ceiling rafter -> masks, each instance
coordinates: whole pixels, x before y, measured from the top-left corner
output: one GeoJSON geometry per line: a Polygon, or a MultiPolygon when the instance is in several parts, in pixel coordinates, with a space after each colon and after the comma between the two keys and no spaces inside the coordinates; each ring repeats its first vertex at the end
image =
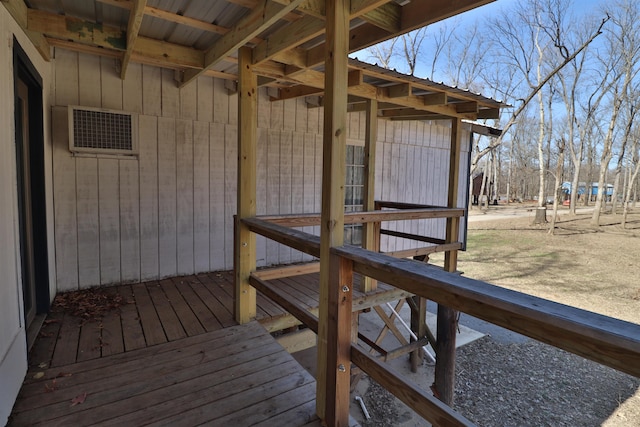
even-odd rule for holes
{"type": "Polygon", "coordinates": [[[45,61],[50,61],[50,47],[43,35],[37,32],[32,31],[28,29],[28,10],[29,10],[23,0],[3,0],[1,2],[18,24],[25,32],[27,36],[34,45],[45,61]]]}
{"type": "Polygon", "coordinates": [[[123,57],[121,65],[121,80],[125,78],[128,65],[135,45],[137,40],[139,31],[142,23],[145,8],[147,0],[133,0],[133,6],[130,13],[127,30],[127,37],[126,50],[123,57]]]}
{"type": "MultiPolygon", "coordinates": [[[[296,22],[275,32],[268,37],[254,48],[253,57],[253,64],[256,65],[272,58],[279,53],[283,51],[288,50],[308,41],[322,34],[325,29],[325,24],[323,20],[307,15],[296,22]]],[[[356,6],[352,5],[350,19],[361,16],[389,2],[389,0],[359,0],[356,6]]],[[[324,59],[324,50],[323,52],[323,61],[324,59]]]]}
{"type": "MultiPolygon", "coordinates": [[[[185,70],[183,82],[180,86],[182,87],[194,80],[206,70],[237,50],[280,19],[285,15],[295,9],[303,0],[291,0],[289,4],[285,6],[276,3],[271,0],[262,0],[259,6],[255,8],[248,14],[239,20],[233,30],[226,34],[211,47],[204,55],[204,65],[202,70],[185,70]]],[[[300,20],[290,25],[296,25],[300,20]]]]}

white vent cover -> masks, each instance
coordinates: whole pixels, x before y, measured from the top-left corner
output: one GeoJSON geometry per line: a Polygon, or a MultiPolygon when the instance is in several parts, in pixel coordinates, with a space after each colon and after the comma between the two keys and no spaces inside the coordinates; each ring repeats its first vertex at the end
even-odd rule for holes
{"type": "Polygon", "coordinates": [[[70,151],[80,153],[131,155],[138,154],[137,131],[137,114],[121,111],[75,106],[69,106],[69,145],[70,151]]]}

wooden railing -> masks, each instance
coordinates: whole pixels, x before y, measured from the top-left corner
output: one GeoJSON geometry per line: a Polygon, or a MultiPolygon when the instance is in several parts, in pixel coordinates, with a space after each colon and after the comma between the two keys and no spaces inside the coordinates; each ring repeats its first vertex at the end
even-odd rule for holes
{"type": "MultiPolygon", "coordinates": [[[[401,259],[355,247],[342,246],[331,249],[331,269],[342,271],[347,278],[354,272],[379,280],[414,294],[573,353],[640,378],[640,326],[634,324],[492,285],[488,283],[435,269],[425,264],[406,259],[401,259]]],[[[469,421],[435,398],[406,379],[353,343],[350,348],[350,360],[393,394],[434,425],[472,425],[469,421]]],[[[241,220],[251,231],[311,255],[320,256],[320,237],[287,227],[313,225],[307,221],[315,215],[288,219],[261,217],[241,220]]],[[[251,275],[250,284],[282,306],[310,328],[317,332],[319,319],[256,275],[251,275]]],[[[423,209],[345,214],[345,222],[373,222],[373,220],[406,219],[403,214],[422,219],[427,215],[459,215],[456,210],[434,210],[428,214],[423,209]]],[[[350,325],[342,326],[332,339],[339,343],[350,342],[350,325]]],[[[342,292],[351,292],[350,286],[344,286],[342,292]]],[[[339,348],[338,343],[331,348],[339,348]]]]}

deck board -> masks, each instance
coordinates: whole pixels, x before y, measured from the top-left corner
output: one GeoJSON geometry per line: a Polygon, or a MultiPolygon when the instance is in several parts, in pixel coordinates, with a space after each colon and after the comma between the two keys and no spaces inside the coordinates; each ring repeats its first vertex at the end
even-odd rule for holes
{"type": "Polygon", "coordinates": [[[136,425],[143,422],[158,425],[197,425],[205,423],[217,425],[250,425],[261,422],[267,425],[282,425],[278,420],[286,419],[294,421],[286,425],[303,425],[315,419],[313,401],[315,389],[314,379],[256,322],[244,325],[231,327],[129,352],[65,366],[65,376],[57,378],[57,390],[46,393],[44,385],[60,374],[60,368],[51,368],[45,371],[44,378],[24,385],[10,422],[11,426],[42,425],[52,426],[73,425],[136,425]],[[86,392],[87,396],[82,404],[70,406],[73,398],[86,392]]]}

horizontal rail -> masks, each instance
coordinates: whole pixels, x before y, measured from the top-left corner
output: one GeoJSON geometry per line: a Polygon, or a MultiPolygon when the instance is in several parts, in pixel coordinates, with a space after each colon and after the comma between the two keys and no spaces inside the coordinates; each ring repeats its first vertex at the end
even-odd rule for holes
{"type": "Polygon", "coordinates": [[[384,252],[386,255],[398,258],[403,258],[419,256],[433,254],[431,253],[443,252],[453,250],[461,250],[463,245],[459,242],[455,242],[447,244],[432,246],[410,249],[394,251],[384,252]]]}
{"type": "MultiPolygon", "coordinates": [[[[354,363],[380,384],[412,408],[423,417],[435,425],[450,426],[474,426],[468,420],[434,397],[426,393],[413,383],[405,379],[398,373],[391,368],[369,355],[359,347],[351,345],[351,358],[354,363]]],[[[266,296],[281,306],[317,334],[319,318],[307,310],[300,304],[290,300],[288,296],[281,293],[265,281],[252,274],[249,280],[251,285],[266,296]]]]}
{"type": "Polygon", "coordinates": [[[400,232],[398,231],[385,229],[381,229],[380,234],[412,240],[420,241],[426,243],[439,244],[443,244],[447,242],[443,239],[440,239],[426,236],[422,236],[409,233],[400,232]]]}
{"type": "Polygon", "coordinates": [[[366,373],[383,387],[389,391],[410,407],[425,419],[437,426],[473,426],[473,423],[433,396],[427,393],[411,381],[404,378],[392,368],[368,354],[358,346],[351,345],[351,360],[366,373]]]}
{"type": "Polygon", "coordinates": [[[435,208],[446,208],[446,206],[429,205],[410,203],[401,202],[379,201],[375,201],[375,208],[378,209],[386,208],[395,209],[414,209],[435,208]]]}
{"type": "Polygon", "coordinates": [[[249,280],[250,284],[256,289],[275,302],[303,323],[317,334],[318,332],[318,317],[313,314],[300,304],[291,300],[289,296],[284,295],[268,283],[252,274],[249,280]]]}
{"type": "Polygon", "coordinates": [[[241,220],[252,232],[259,234],[277,242],[293,248],[316,257],[320,257],[320,237],[315,235],[298,230],[289,228],[280,224],[276,224],[263,218],[257,217],[253,218],[245,218],[241,220]]]}
{"type": "Polygon", "coordinates": [[[491,284],[446,272],[406,259],[396,258],[354,247],[341,246],[331,249],[333,253],[353,261],[355,271],[420,296],[530,337],[640,378],[640,325],[627,322],[496,286],[491,284]]]}
{"type": "MultiPolygon", "coordinates": [[[[435,207],[437,208],[421,208],[401,210],[358,212],[350,212],[344,214],[344,224],[350,224],[369,223],[387,221],[405,220],[428,219],[440,218],[461,217],[465,214],[464,209],[435,207]]],[[[320,214],[316,213],[312,214],[267,215],[256,216],[256,218],[276,224],[289,227],[294,227],[315,226],[320,225],[320,214]]]]}
{"type": "Polygon", "coordinates": [[[320,262],[312,262],[310,263],[280,267],[262,269],[254,272],[253,274],[257,277],[263,280],[272,280],[281,278],[290,277],[314,273],[318,273],[320,270],[320,262]]]}

